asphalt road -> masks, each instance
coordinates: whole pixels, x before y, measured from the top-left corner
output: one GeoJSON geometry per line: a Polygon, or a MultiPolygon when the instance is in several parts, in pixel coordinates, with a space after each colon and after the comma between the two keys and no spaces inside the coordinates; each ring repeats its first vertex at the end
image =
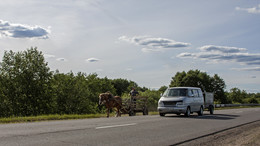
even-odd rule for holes
{"type": "Polygon", "coordinates": [[[19,145],[20,146],[37,146],[46,145],[50,146],[57,145],[63,146],[80,145],[114,145],[112,146],[121,145],[165,145],[184,144],[193,140],[234,127],[255,121],[260,121],[260,108],[247,108],[245,109],[222,110],[216,111],[214,115],[209,115],[209,112],[204,112],[204,116],[198,116],[195,114],[188,118],[183,116],[167,115],[164,118],[157,115],[153,116],[140,116],[128,117],[128,116],[117,118],[104,118],[77,120],[55,121],[28,123],[8,124],[0,124],[0,146],[6,145],[11,146],[19,145]]]}

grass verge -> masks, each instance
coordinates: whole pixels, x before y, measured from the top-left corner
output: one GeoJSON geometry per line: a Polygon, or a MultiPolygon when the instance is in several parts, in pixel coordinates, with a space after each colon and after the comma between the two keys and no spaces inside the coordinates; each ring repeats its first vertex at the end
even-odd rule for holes
{"type": "Polygon", "coordinates": [[[233,109],[246,108],[253,108],[258,107],[259,109],[260,106],[238,106],[234,107],[219,107],[214,109],[216,110],[220,110],[229,109],[233,109]]]}
{"type": "Polygon", "coordinates": [[[16,123],[33,122],[43,121],[58,120],[65,120],[76,119],[80,119],[97,118],[104,117],[107,115],[103,114],[94,114],[78,115],[61,115],[55,114],[57,115],[47,115],[37,116],[21,117],[14,117],[4,118],[0,118],[0,123],[4,124],[5,123],[16,123]]]}

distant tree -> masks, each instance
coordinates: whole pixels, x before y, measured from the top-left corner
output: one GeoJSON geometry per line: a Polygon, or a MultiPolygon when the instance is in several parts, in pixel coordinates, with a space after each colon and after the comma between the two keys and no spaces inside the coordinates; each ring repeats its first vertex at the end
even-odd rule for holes
{"type": "Polygon", "coordinates": [[[245,90],[242,91],[238,88],[233,88],[231,89],[230,90],[230,91],[228,95],[231,100],[235,103],[244,103],[244,100],[247,96],[247,94],[245,90]]]}
{"type": "Polygon", "coordinates": [[[147,90],[143,92],[140,92],[141,97],[142,96],[144,96],[148,97],[148,107],[150,111],[156,111],[157,109],[158,101],[160,97],[160,92],[159,92],[155,90],[147,90]]]}
{"type": "Polygon", "coordinates": [[[211,76],[211,80],[210,78],[211,82],[210,84],[211,90],[210,89],[211,93],[213,90],[214,94],[214,98],[218,101],[222,103],[230,103],[231,101],[227,97],[224,90],[226,87],[224,80],[221,78],[216,74],[212,77],[211,76]]]}
{"type": "Polygon", "coordinates": [[[114,87],[116,90],[116,95],[121,96],[122,96],[123,93],[128,92],[128,87],[130,86],[130,82],[128,80],[119,78],[120,79],[116,79],[112,80],[112,83],[114,87]]]}
{"type": "Polygon", "coordinates": [[[158,91],[158,92],[162,93],[166,92],[164,91],[169,87],[165,86],[161,86],[158,91]]]}
{"type": "Polygon", "coordinates": [[[63,114],[78,114],[95,113],[95,103],[91,101],[91,92],[88,86],[88,84],[86,78],[87,75],[83,73],[79,72],[76,76],[71,72],[66,74],[56,72],[52,81],[53,92],[54,98],[56,102],[56,113],[63,114]]]}
{"type": "Polygon", "coordinates": [[[253,97],[254,98],[250,98],[249,100],[249,104],[250,103],[260,104],[259,103],[257,99],[253,97]]]}
{"type": "Polygon", "coordinates": [[[223,79],[222,79],[217,75],[216,74],[212,77],[210,77],[207,73],[199,71],[200,70],[191,70],[186,73],[185,71],[181,72],[177,72],[173,78],[172,76],[172,80],[170,84],[170,87],[185,87],[183,86],[197,87],[201,88],[203,91],[212,92],[214,92],[214,96],[216,101],[218,101],[222,103],[226,103],[226,98],[224,90],[225,88],[225,83],[223,79]]]}

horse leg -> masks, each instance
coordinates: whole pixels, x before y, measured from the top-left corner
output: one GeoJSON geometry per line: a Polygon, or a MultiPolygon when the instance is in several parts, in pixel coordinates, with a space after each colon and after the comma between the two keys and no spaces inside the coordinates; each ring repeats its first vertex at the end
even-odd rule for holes
{"type": "Polygon", "coordinates": [[[111,109],[107,108],[107,118],[109,118],[109,114],[110,110],[111,109]]]}
{"type": "Polygon", "coordinates": [[[115,111],[116,114],[115,117],[118,117],[118,111],[116,109],[116,113],[115,111]]]}
{"type": "Polygon", "coordinates": [[[117,117],[121,117],[120,110],[117,106],[117,117]]]}
{"type": "Polygon", "coordinates": [[[120,109],[117,110],[118,114],[118,117],[121,117],[120,109]]]}
{"type": "Polygon", "coordinates": [[[118,117],[118,113],[117,111],[115,117],[118,117]]]}

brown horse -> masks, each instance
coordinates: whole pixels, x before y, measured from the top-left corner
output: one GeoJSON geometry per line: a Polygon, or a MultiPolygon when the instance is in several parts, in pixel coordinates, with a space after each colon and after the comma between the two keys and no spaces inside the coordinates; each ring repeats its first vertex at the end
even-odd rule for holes
{"type": "Polygon", "coordinates": [[[120,110],[122,106],[122,101],[121,97],[117,96],[113,96],[110,92],[105,92],[107,93],[101,93],[99,96],[99,105],[103,105],[101,104],[105,105],[105,106],[107,109],[107,117],[109,117],[109,113],[111,109],[116,108],[117,110],[117,112],[116,117],[121,116],[120,111],[120,110]]]}

